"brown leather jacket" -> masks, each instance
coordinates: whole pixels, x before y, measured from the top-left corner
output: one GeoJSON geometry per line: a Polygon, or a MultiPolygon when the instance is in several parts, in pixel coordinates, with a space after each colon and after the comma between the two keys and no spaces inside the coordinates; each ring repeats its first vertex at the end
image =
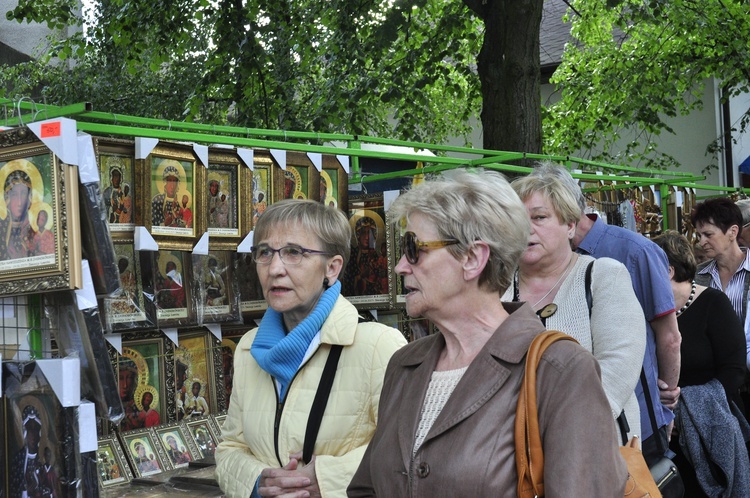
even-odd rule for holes
{"type": "MultiPolygon", "coordinates": [[[[516,496],[517,475],[514,454],[514,424],[517,400],[526,352],[533,337],[545,329],[528,304],[506,303],[504,308],[512,314],[499,328],[468,368],[416,454],[412,453],[423,401],[433,371],[445,343],[441,334],[430,336],[404,347],[393,356],[387,370],[380,402],[378,428],[347,491],[349,497],[511,497],[516,496]]],[[[620,455],[609,404],[601,386],[598,365],[592,355],[576,343],[563,341],[553,345],[544,355],[538,371],[539,422],[545,457],[544,477],[546,497],[622,497],[627,474],[626,466],[620,455]]]]}

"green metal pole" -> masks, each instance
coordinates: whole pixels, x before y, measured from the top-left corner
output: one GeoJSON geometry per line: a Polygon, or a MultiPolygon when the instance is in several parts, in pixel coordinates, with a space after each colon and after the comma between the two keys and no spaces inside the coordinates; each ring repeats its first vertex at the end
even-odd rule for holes
{"type": "Polygon", "coordinates": [[[666,231],[669,227],[668,221],[668,210],[667,208],[668,200],[670,196],[669,187],[665,182],[659,185],[661,205],[662,205],[662,231],[666,231]]]}

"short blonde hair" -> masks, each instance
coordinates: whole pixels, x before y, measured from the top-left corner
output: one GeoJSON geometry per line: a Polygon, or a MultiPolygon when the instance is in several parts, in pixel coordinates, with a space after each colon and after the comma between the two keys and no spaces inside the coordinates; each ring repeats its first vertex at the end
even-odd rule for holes
{"type": "Polygon", "coordinates": [[[302,231],[311,232],[322,242],[324,252],[334,255],[339,255],[343,257],[343,268],[345,268],[350,256],[351,246],[351,228],[345,214],[337,209],[311,200],[287,199],[276,202],[268,207],[260,216],[254,228],[253,240],[254,246],[259,241],[268,237],[273,229],[279,226],[298,225],[302,231]]]}
{"type": "Polygon", "coordinates": [[[395,224],[408,219],[411,214],[418,213],[427,217],[434,223],[441,239],[457,239],[459,244],[446,247],[455,258],[464,254],[475,241],[485,242],[490,247],[490,257],[479,279],[479,285],[502,295],[509,286],[521,255],[527,247],[530,227],[525,207],[502,174],[496,172],[480,170],[455,170],[427,180],[401,195],[394,201],[389,211],[395,224]]]}
{"type": "MultiPolygon", "coordinates": [[[[533,171],[527,176],[519,177],[512,181],[512,186],[523,202],[536,193],[541,193],[549,200],[558,218],[564,223],[576,223],[580,220],[582,212],[579,202],[579,197],[572,192],[571,184],[558,174],[562,172],[574,182],[571,176],[564,170],[560,170],[547,164],[533,171]]],[[[575,189],[581,192],[576,184],[575,189]]]]}

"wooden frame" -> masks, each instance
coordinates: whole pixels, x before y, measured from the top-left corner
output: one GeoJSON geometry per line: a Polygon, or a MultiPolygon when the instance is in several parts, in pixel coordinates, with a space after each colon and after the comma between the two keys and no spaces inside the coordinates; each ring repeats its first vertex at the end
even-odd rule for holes
{"type": "Polygon", "coordinates": [[[336,157],[332,155],[323,155],[322,162],[322,171],[313,170],[313,184],[312,191],[318,193],[316,200],[325,204],[342,210],[346,213],[348,205],[348,176],[336,157]]]}
{"type": "Polygon", "coordinates": [[[252,192],[249,183],[249,168],[243,165],[234,151],[211,148],[209,152],[209,166],[206,172],[204,191],[206,209],[204,213],[206,217],[206,230],[210,237],[209,242],[211,249],[235,250],[243,235],[250,231],[250,215],[252,207],[252,203],[245,201],[251,198],[252,192]]]}
{"type": "Polygon", "coordinates": [[[195,458],[206,458],[214,455],[215,449],[219,442],[215,433],[211,428],[210,418],[206,417],[184,422],[186,429],[190,436],[198,452],[195,458]]]}
{"type": "Polygon", "coordinates": [[[100,181],[106,216],[111,235],[113,240],[132,239],[134,227],[138,224],[142,224],[142,213],[136,209],[140,195],[136,182],[135,153],[134,142],[129,140],[93,137],[95,152],[99,169],[100,181]]]}
{"type": "Polygon", "coordinates": [[[154,325],[147,315],[141,276],[142,276],[140,258],[136,252],[132,242],[116,242],[114,246],[118,266],[120,281],[122,289],[121,293],[115,297],[107,297],[103,299],[106,328],[108,332],[146,328],[154,325]]]}
{"type": "Polygon", "coordinates": [[[198,163],[191,148],[185,145],[160,142],[145,159],[137,161],[137,170],[140,174],[141,182],[140,188],[143,193],[141,203],[144,216],[143,223],[162,249],[191,250],[198,237],[205,232],[205,217],[194,214],[205,212],[204,191],[203,191],[205,168],[198,163]]]}
{"type": "Polygon", "coordinates": [[[158,443],[162,448],[170,465],[174,469],[187,467],[191,461],[200,458],[200,454],[192,438],[186,429],[179,424],[173,424],[169,425],[164,425],[154,428],[158,443]]]}
{"type": "Polygon", "coordinates": [[[5,193],[0,199],[0,296],[7,296],[46,291],[80,288],[82,284],[80,231],[78,209],[79,196],[77,167],[66,165],[27,128],[18,128],[0,133],[0,183],[5,193]],[[42,230],[38,225],[40,221],[44,221],[42,230]]]}
{"type": "Polygon", "coordinates": [[[114,434],[98,439],[97,460],[97,467],[100,486],[106,488],[121,484],[130,482],[133,478],[133,474],[120,442],[114,434]]]}
{"type": "Polygon", "coordinates": [[[350,259],[342,278],[343,288],[341,293],[360,309],[387,309],[392,307],[393,277],[391,267],[393,244],[385,219],[386,218],[382,193],[350,197],[349,202],[349,219],[352,230],[352,249],[350,259]]]}
{"type": "MultiPolygon", "coordinates": [[[[287,151],[287,158],[286,171],[277,166],[274,169],[274,182],[275,186],[274,190],[276,194],[274,201],[285,199],[311,199],[311,187],[314,183],[313,176],[314,167],[305,153],[287,151]]],[[[317,198],[319,192],[315,192],[313,198],[317,198]]]]}
{"type": "Polygon", "coordinates": [[[238,286],[234,276],[235,262],[235,252],[225,251],[213,251],[206,255],[193,255],[192,258],[195,275],[197,295],[196,301],[198,316],[198,323],[212,323],[239,322],[241,318],[239,307],[239,297],[236,290],[238,286]]]}
{"type": "Polygon", "coordinates": [[[172,468],[168,458],[162,446],[158,444],[156,434],[152,428],[146,429],[138,429],[120,433],[121,441],[136,478],[145,477],[162,473],[172,468]]]}
{"type": "Polygon", "coordinates": [[[2,367],[5,412],[3,432],[5,436],[5,445],[3,449],[6,458],[7,474],[0,474],[4,476],[1,492],[6,496],[21,496],[22,490],[34,484],[47,488],[47,496],[67,496],[71,490],[62,484],[80,479],[75,465],[65,457],[70,452],[74,453],[79,449],[74,433],[71,409],[62,407],[48,380],[36,362],[3,362],[2,367]],[[34,481],[23,483],[29,474],[34,475],[34,481]],[[26,437],[27,432],[34,433],[36,437],[26,437]],[[36,455],[27,461],[27,453],[36,455]],[[46,464],[51,465],[49,470],[43,469],[46,464]],[[29,472],[34,466],[37,471],[29,472]],[[65,445],[75,445],[71,449],[65,445]]]}
{"type": "Polygon", "coordinates": [[[217,386],[221,385],[221,370],[217,367],[221,361],[221,350],[219,341],[204,329],[199,331],[181,334],[179,338],[179,345],[174,352],[174,391],[176,395],[176,403],[174,415],[175,420],[191,419],[208,415],[217,411],[217,398],[221,397],[222,405],[224,394],[217,393],[217,386]],[[197,396],[193,389],[199,384],[197,396]]]}
{"type": "Polygon", "coordinates": [[[270,156],[255,154],[253,169],[250,182],[252,199],[251,212],[251,226],[255,226],[258,218],[275,199],[274,175],[274,171],[277,167],[273,163],[270,156]]]}
{"type": "Polygon", "coordinates": [[[174,420],[169,414],[174,413],[176,401],[175,397],[173,361],[174,353],[171,341],[165,339],[159,331],[123,334],[122,356],[114,348],[110,348],[111,361],[117,368],[119,393],[126,414],[120,424],[120,429],[126,431],[154,426],[174,420]],[[144,397],[146,393],[152,394],[152,402],[148,410],[144,410],[144,397]]]}

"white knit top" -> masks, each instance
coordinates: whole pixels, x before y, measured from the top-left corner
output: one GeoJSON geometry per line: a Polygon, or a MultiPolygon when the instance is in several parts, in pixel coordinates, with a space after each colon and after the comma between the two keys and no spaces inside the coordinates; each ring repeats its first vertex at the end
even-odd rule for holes
{"type": "Polygon", "coordinates": [[[417,452],[429,431],[467,369],[468,367],[446,371],[433,371],[423,405],[413,450],[413,455],[417,452]]]}
{"type": "MultiPolygon", "coordinates": [[[[558,307],[557,312],[546,320],[547,330],[559,330],[572,336],[586,349],[590,351],[599,362],[603,387],[615,418],[624,409],[631,429],[629,436],[640,435],[640,414],[638,402],[634,390],[638,382],[646,345],[646,330],[643,312],[633,290],[631,279],[627,269],[622,263],[609,258],[598,258],[593,266],[591,288],[593,305],[590,319],[585,294],[585,269],[594,258],[581,254],[573,269],[563,282],[553,301],[558,307]]],[[[513,300],[513,284],[501,299],[505,301],[513,300]]]]}

